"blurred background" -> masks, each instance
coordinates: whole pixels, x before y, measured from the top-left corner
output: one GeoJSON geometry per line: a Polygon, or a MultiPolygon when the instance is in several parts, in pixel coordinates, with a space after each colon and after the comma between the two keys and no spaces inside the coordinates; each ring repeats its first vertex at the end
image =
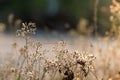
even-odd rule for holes
{"type": "Polygon", "coordinates": [[[108,31],[110,28],[110,19],[109,21],[110,14],[109,5],[111,4],[111,0],[0,0],[0,32],[9,33],[13,34],[20,25],[20,23],[25,22],[35,22],[37,26],[37,32],[40,33],[56,34],[63,33],[73,35],[80,35],[78,34],[85,35],[94,35],[95,29],[95,24],[97,24],[97,33],[100,35],[104,35],[106,31],[108,31]],[[94,17],[98,18],[97,19],[97,21],[94,20],[94,17]],[[95,2],[98,1],[98,3],[95,2]]]}

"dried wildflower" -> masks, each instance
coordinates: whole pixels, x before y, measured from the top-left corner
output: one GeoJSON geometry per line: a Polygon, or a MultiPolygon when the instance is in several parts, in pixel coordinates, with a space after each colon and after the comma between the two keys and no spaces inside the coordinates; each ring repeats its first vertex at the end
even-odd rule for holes
{"type": "Polygon", "coordinates": [[[13,48],[16,48],[17,47],[17,43],[15,42],[12,44],[13,48]]]}
{"type": "Polygon", "coordinates": [[[17,36],[25,37],[26,36],[29,34],[35,34],[36,28],[36,27],[35,23],[33,23],[29,22],[31,23],[26,24],[28,23],[22,23],[22,28],[19,30],[17,30],[17,36]]]}
{"type": "Polygon", "coordinates": [[[13,74],[16,70],[16,69],[12,67],[10,69],[12,73],[13,71],[13,74]]]}
{"type": "Polygon", "coordinates": [[[0,33],[4,32],[5,30],[5,26],[6,28],[5,24],[1,23],[0,24],[0,33]]]}
{"type": "MultiPolygon", "coordinates": [[[[78,50],[73,51],[69,49],[67,49],[67,45],[65,41],[61,41],[52,48],[52,50],[47,48],[41,45],[43,44],[39,42],[34,42],[30,37],[29,39],[29,34],[34,34],[34,33],[36,30],[36,25],[33,23],[22,23],[22,28],[18,30],[17,31],[17,35],[23,37],[25,39],[25,43],[24,47],[20,48],[19,52],[20,52],[19,62],[17,66],[18,66],[17,77],[18,80],[38,80],[36,79],[42,80],[46,79],[49,75],[50,76],[50,80],[56,80],[56,76],[58,75],[60,76],[62,75],[61,79],[58,80],[60,80],[64,79],[65,80],[72,80],[76,78],[76,79],[80,79],[80,77],[86,77],[89,73],[89,71],[93,69],[93,64],[92,64],[95,58],[94,55],[88,54],[89,53],[85,51],[83,52],[76,51],[78,50]],[[50,56],[50,57],[48,56],[49,54],[50,56]],[[82,72],[82,76],[81,74],[82,72]]],[[[14,43],[13,45],[14,47],[18,44],[14,43]]],[[[13,72],[15,71],[13,70],[12,70],[13,72]]]]}
{"type": "Polygon", "coordinates": [[[21,54],[28,53],[28,50],[25,48],[21,48],[19,51],[21,54]]]}
{"type": "Polygon", "coordinates": [[[66,42],[63,40],[61,40],[58,44],[62,46],[66,46],[66,42]]]}
{"type": "Polygon", "coordinates": [[[27,76],[31,78],[33,77],[33,73],[31,72],[27,72],[27,76]]]}
{"type": "Polygon", "coordinates": [[[119,37],[120,33],[119,30],[120,32],[119,26],[120,28],[119,22],[120,24],[120,2],[117,0],[112,0],[112,4],[110,6],[110,11],[111,13],[110,20],[112,24],[112,27],[110,31],[110,38],[112,36],[113,38],[113,36],[117,39],[119,40],[120,39],[120,35],[119,37]]]}

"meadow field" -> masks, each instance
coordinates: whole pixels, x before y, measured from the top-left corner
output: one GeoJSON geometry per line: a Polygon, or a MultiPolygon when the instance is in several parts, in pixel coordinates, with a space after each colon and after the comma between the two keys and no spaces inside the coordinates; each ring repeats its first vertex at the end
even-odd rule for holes
{"type": "MultiPolygon", "coordinates": [[[[10,14],[8,17],[8,22],[4,22],[7,19],[1,20],[7,12],[0,13],[0,80],[120,80],[120,0],[99,0],[89,1],[87,5],[86,2],[77,0],[76,1],[64,2],[64,0],[57,0],[45,1],[49,3],[47,3],[43,0],[32,2],[27,1],[30,4],[17,5],[20,3],[22,3],[22,1],[11,3],[12,6],[9,6],[12,8],[18,11],[19,18],[14,16],[14,14],[10,14]],[[26,5],[28,10],[23,9],[26,5]],[[80,9],[84,6],[86,9],[80,9]],[[40,10],[36,8],[40,6],[40,10]],[[78,2],[81,2],[80,6],[78,2]],[[86,6],[81,4],[84,3],[86,6]],[[43,5],[45,8],[42,9],[43,5]],[[29,11],[31,13],[28,15],[29,11]],[[72,19],[73,14],[74,18],[72,19]],[[16,9],[14,8],[16,5],[16,9]],[[72,12],[69,14],[67,13],[72,12]],[[42,4],[45,3],[45,5],[42,4]]],[[[8,12],[12,10],[8,8],[8,12]]],[[[4,1],[0,1],[4,3],[4,1]]]]}
{"type": "Polygon", "coordinates": [[[114,38],[109,35],[104,36],[106,37],[92,37],[78,36],[74,37],[70,36],[64,36],[60,38],[53,38],[52,36],[48,38],[44,37],[37,37],[29,36],[30,34],[34,34],[34,33],[36,29],[35,27],[28,26],[30,25],[34,26],[33,23],[29,23],[28,25],[24,23],[23,22],[23,27],[19,30],[17,32],[17,36],[1,34],[0,37],[0,55],[1,53],[0,60],[0,80],[120,80],[120,61],[119,63],[120,55],[120,48],[119,37],[117,34],[114,38]]]}

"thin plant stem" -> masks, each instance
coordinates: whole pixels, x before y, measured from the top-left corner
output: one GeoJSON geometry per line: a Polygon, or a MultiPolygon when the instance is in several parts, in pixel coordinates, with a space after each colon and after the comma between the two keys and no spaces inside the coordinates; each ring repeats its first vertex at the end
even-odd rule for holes
{"type": "Polygon", "coordinates": [[[98,6],[99,0],[95,0],[94,5],[94,17],[93,18],[94,22],[94,26],[95,36],[97,36],[97,30],[98,26],[97,28],[98,17],[97,19],[98,12],[97,14],[98,10],[98,6]]]}

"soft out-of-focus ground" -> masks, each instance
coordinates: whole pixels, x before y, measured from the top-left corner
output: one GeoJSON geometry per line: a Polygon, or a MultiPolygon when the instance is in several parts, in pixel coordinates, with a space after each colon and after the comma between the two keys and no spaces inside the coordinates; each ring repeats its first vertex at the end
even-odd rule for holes
{"type": "MultiPolygon", "coordinates": [[[[120,44],[118,40],[110,39],[106,37],[105,38],[101,37],[94,38],[90,37],[85,37],[81,36],[77,37],[73,37],[65,35],[61,35],[61,37],[54,37],[49,35],[49,37],[40,37],[42,36],[37,37],[33,37],[34,40],[43,44],[45,48],[49,49],[50,48],[56,44],[61,40],[63,40],[67,42],[67,45],[68,49],[73,50],[84,51],[88,51],[86,52],[91,53],[95,55],[96,59],[94,64],[95,68],[95,71],[98,78],[98,80],[120,80],[120,60],[119,62],[120,56],[120,44]]],[[[16,58],[16,51],[17,50],[13,49],[12,45],[15,41],[17,43],[18,47],[20,47],[25,44],[25,41],[21,38],[16,37],[12,35],[7,35],[1,34],[0,37],[0,64],[1,66],[5,64],[7,64],[7,60],[10,58],[16,58]],[[10,57],[11,56],[13,57],[10,57]]]]}
{"type": "MultiPolygon", "coordinates": [[[[25,40],[22,38],[15,36],[15,35],[1,34],[0,37],[0,55],[1,53],[0,59],[1,57],[0,63],[1,61],[4,62],[4,60],[7,56],[8,55],[10,54],[11,56],[11,52],[15,52],[14,48],[11,46],[15,43],[19,44],[18,45],[18,48],[23,47],[24,44],[25,46],[25,40]]],[[[47,34],[42,34],[44,35],[41,34],[39,35],[35,36],[37,37],[32,36],[32,39],[37,42],[44,43],[42,44],[50,46],[56,44],[60,41],[63,40],[67,41],[68,45],[73,46],[74,42],[73,43],[74,39],[74,38],[68,35],[61,35],[63,34],[54,36],[47,34]]],[[[48,48],[50,47],[45,46],[48,48]]]]}

